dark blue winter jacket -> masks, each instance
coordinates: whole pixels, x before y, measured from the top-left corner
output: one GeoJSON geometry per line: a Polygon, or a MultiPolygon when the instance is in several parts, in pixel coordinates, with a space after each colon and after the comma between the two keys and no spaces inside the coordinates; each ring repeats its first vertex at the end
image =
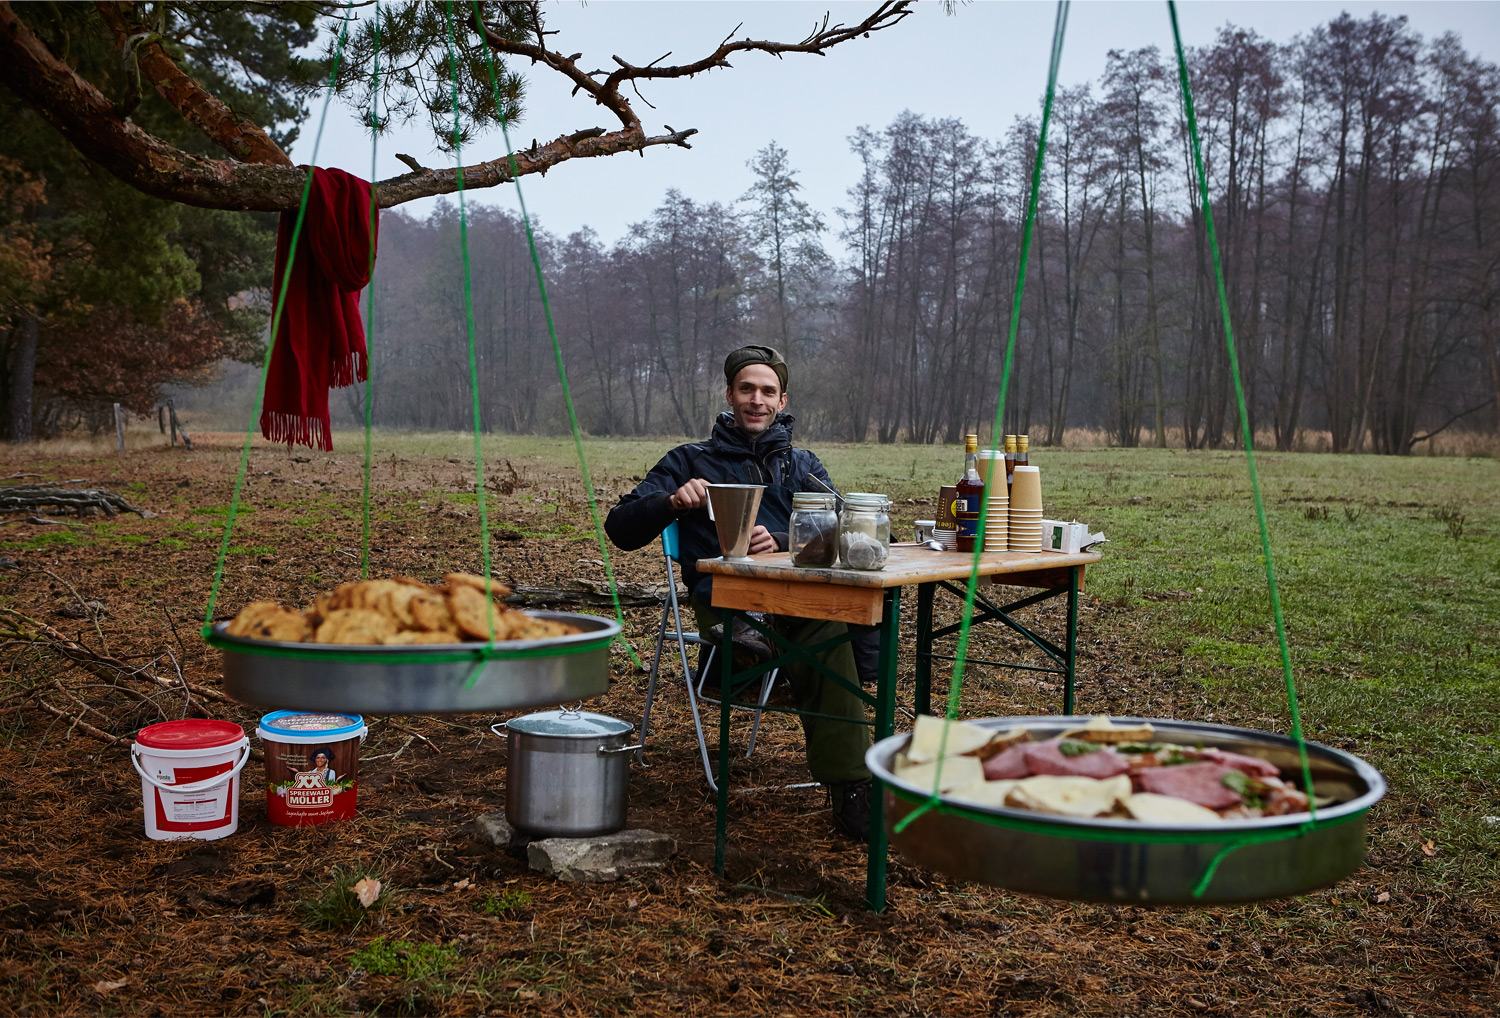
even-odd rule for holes
{"type": "Polygon", "coordinates": [[[785,550],[793,492],[824,490],[808,478],[809,473],[831,485],[829,476],[816,454],[792,446],[791,433],[794,417],[783,412],[755,443],[736,425],[731,411],[720,412],[709,440],[678,446],[667,453],[632,491],[624,496],[607,517],[604,528],[613,543],[626,551],[641,548],[655,540],[674,519],[679,522],[680,561],[684,580],[694,599],[707,606],[710,602],[711,577],[695,570],[696,560],[721,555],[716,529],[705,508],[677,512],[670,504],[670,496],[687,481],[698,477],[710,482],[766,485],[756,520],[775,536],[779,548],[785,550]]]}

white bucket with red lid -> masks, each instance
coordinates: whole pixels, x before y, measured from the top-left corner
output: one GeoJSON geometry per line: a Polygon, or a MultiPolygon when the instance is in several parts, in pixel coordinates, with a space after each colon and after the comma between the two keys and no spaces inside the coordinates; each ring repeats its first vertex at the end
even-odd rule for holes
{"type": "Polygon", "coordinates": [[[236,832],[238,824],[239,774],[250,756],[250,742],[242,727],[229,721],[206,719],[186,719],[155,724],[141,729],[132,747],[132,763],[141,777],[146,835],[156,841],[183,838],[214,840],[236,832]]]}

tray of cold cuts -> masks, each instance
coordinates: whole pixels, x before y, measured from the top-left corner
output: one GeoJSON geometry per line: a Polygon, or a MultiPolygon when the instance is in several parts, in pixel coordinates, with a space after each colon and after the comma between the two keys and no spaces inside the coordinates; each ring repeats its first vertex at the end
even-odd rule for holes
{"type": "Polygon", "coordinates": [[[1297,895],[1335,882],[1363,864],[1367,812],[1385,793],[1381,774],[1361,759],[1321,744],[1306,742],[1306,772],[1297,741],[1277,734],[1212,724],[1156,719],[1052,716],[947,721],[921,716],[913,732],[894,735],[871,747],[866,761],[884,789],[884,818],[892,846],[911,861],[944,874],[1022,892],[1076,900],[1194,906],[1297,895]]]}

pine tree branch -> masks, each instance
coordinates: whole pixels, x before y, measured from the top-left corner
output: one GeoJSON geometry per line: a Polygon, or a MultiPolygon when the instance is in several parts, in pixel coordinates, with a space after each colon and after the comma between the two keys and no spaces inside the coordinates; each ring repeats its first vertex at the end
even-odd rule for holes
{"type": "MultiPolygon", "coordinates": [[[[181,150],[135,125],[101,92],[50,51],[17,14],[9,0],[0,0],[0,81],[64,135],[84,155],[142,193],[196,207],[236,210],[285,211],[299,207],[305,176],[274,146],[260,145],[242,120],[187,79],[155,42],[144,36],[135,43],[143,72],[183,114],[230,153],[244,153],[244,160],[204,158],[181,150]]],[[[505,41],[485,27],[484,38],[497,52],[528,57],[563,75],[612,113],[622,126],[612,131],[593,128],[564,135],[514,156],[514,172],[505,157],[462,168],[465,189],[487,188],[576,159],[607,156],[665,145],[686,147],[696,128],[649,135],[620,89],[641,79],[687,77],[712,68],[729,66],[728,57],[739,52],[823,54],[827,48],[894,25],[909,14],[912,0],[889,0],[856,26],[828,25],[828,18],[799,44],[746,40],[726,41],[707,56],[690,64],[636,67],[616,57],[618,68],[600,81],[600,72],[584,72],[576,65],[577,53],[567,57],[539,43],[505,41]]],[[[391,207],[420,198],[457,192],[460,173],[454,168],[416,171],[376,183],[375,194],[379,207],[391,207]]],[[[117,17],[128,45],[132,36],[127,22],[117,17]]],[[[116,14],[115,5],[101,2],[98,9],[116,14]]]]}
{"type": "Polygon", "coordinates": [[[259,126],[236,113],[182,71],[166,53],[157,37],[138,24],[127,22],[125,12],[136,5],[96,0],[95,9],[114,36],[117,47],[151,82],[159,94],[214,143],[239,161],[292,167],[292,161],[259,126]]]}

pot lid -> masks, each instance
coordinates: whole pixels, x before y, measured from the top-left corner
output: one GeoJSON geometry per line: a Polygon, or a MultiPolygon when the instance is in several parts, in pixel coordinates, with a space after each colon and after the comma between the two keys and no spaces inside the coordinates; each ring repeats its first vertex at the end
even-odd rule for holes
{"type": "Polygon", "coordinates": [[[506,728],[525,734],[564,737],[593,738],[623,734],[631,731],[633,726],[624,721],[595,713],[565,709],[541,712],[508,721],[506,728]]]}

